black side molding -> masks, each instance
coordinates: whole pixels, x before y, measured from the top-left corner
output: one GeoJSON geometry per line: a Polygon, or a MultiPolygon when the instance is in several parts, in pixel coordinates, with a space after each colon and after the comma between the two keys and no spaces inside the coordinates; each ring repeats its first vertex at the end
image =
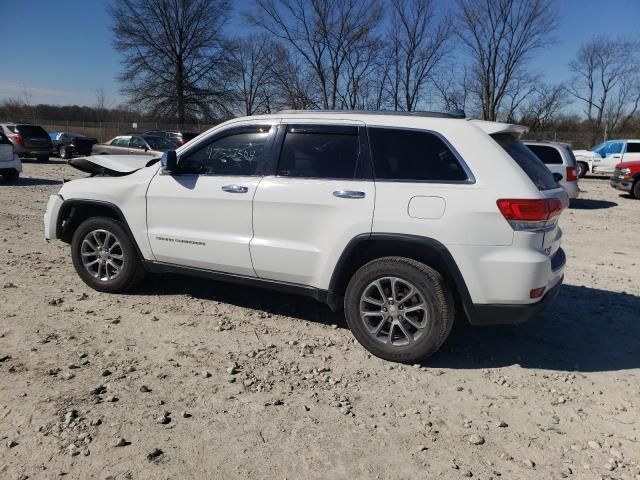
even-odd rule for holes
{"type": "Polygon", "coordinates": [[[338,299],[325,290],[309,286],[260,278],[203,269],[159,262],[144,260],[143,263],[145,269],[152,273],[169,273],[187,275],[217,281],[227,282],[254,287],[274,290],[311,297],[320,302],[327,304],[333,311],[337,310],[340,304],[338,299]]]}

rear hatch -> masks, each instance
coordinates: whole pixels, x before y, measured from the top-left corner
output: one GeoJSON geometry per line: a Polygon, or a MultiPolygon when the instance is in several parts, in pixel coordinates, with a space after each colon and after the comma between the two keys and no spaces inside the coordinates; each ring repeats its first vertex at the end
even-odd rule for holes
{"type": "Polygon", "coordinates": [[[543,198],[519,200],[514,200],[509,212],[512,218],[507,218],[504,208],[510,207],[506,203],[499,207],[516,232],[521,231],[532,234],[532,246],[552,258],[552,266],[554,258],[559,251],[562,233],[558,225],[558,218],[560,214],[569,204],[569,200],[565,191],[556,181],[551,172],[535,154],[521,142],[518,134],[511,133],[495,133],[491,136],[510,156],[528,177],[538,190],[543,198]]]}
{"type": "Polygon", "coordinates": [[[51,148],[52,144],[51,139],[44,129],[42,127],[35,125],[30,125],[20,124],[11,129],[15,134],[19,134],[22,138],[24,147],[36,149],[46,149],[51,148]]]}

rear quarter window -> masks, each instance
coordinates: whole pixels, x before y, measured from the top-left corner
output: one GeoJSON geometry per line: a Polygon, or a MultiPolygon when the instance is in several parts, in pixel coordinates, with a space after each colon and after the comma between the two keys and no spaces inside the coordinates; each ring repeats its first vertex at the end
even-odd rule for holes
{"type": "Polygon", "coordinates": [[[445,142],[438,136],[430,132],[414,130],[371,127],[367,129],[372,153],[375,179],[386,180],[444,182],[463,182],[470,179],[456,156],[445,142]]]}
{"type": "Polygon", "coordinates": [[[554,189],[559,187],[552,174],[542,161],[514,135],[508,134],[496,134],[491,136],[511,157],[531,180],[540,191],[554,189]]]}
{"type": "Polygon", "coordinates": [[[640,142],[629,142],[627,145],[626,153],[640,153],[640,142]]]}

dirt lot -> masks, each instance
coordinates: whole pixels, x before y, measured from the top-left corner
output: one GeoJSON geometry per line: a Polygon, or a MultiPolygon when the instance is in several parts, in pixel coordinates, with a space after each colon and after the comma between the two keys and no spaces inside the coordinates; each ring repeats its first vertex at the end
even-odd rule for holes
{"type": "Polygon", "coordinates": [[[564,247],[568,255],[565,287],[551,309],[526,325],[478,329],[459,324],[441,352],[420,366],[402,366],[375,359],[354,342],[340,315],[309,299],[175,276],[149,277],[141,290],[128,295],[104,295],[88,289],[74,273],[66,244],[43,242],[42,219],[47,198],[59,188],[59,179],[79,176],[59,160],[45,165],[25,163],[24,177],[16,186],[0,185],[0,479],[289,478],[507,478],[603,478],[640,479],[640,202],[621,196],[602,178],[581,181],[582,197],[563,217],[564,247]]]}

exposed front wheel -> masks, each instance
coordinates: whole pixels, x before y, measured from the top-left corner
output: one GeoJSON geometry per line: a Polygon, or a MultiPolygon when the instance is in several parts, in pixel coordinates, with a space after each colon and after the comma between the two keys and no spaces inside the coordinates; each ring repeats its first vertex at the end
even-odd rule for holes
{"type": "Polygon", "coordinates": [[[450,333],[454,319],[454,304],[451,293],[440,273],[426,265],[408,258],[398,257],[385,257],[366,264],[357,271],[349,282],[345,296],[345,316],[352,333],[361,344],[373,354],[383,359],[400,362],[414,362],[424,359],[438,350],[450,333]]]}
{"type": "Polygon", "coordinates": [[[584,162],[577,162],[577,169],[578,177],[580,178],[584,178],[588,172],[588,164],[584,162]]]}
{"type": "Polygon", "coordinates": [[[120,222],[109,218],[95,217],[87,220],[78,226],[72,238],[71,247],[72,258],[75,269],[84,282],[92,288],[99,291],[114,293],[125,291],[133,288],[140,283],[144,276],[144,270],[132,240],[120,222]]]}

